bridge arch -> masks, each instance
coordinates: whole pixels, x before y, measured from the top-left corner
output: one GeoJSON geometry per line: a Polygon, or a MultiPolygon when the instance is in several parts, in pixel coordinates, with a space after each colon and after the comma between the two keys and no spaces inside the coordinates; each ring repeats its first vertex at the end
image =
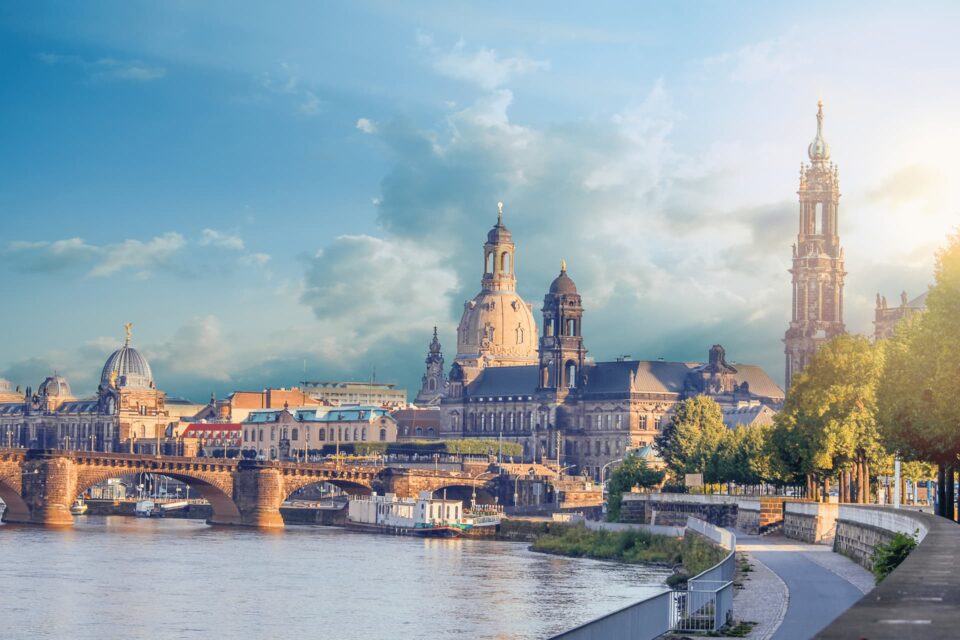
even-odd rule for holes
{"type": "MultiPolygon", "coordinates": [[[[474,485],[469,482],[458,481],[444,484],[433,489],[433,498],[442,498],[446,495],[446,499],[453,500],[461,500],[465,506],[473,506],[474,485]]],[[[495,493],[489,485],[490,484],[478,480],[476,486],[476,495],[478,504],[493,504],[495,501],[495,493]]]]}
{"type": "Polygon", "coordinates": [[[18,469],[16,479],[0,476],[0,497],[6,505],[6,509],[3,516],[4,521],[29,521],[30,517],[30,510],[20,493],[19,487],[20,483],[19,471],[18,469]]]}
{"type": "Polygon", "coordinates": [[[149,473],[174,479],[186,484],[199,493],[212,507],[211,523],[226,524],[239,524],[241,519],[240,511],[232,496],[233,490],[230,472],[223,472],[224,478],[215,477],[211,474],[207,475],[189,470],[116,467],[106,467],[102,469],[79,471],[75,499],[95,485],[110,479],[142,473],[149,473]]]}

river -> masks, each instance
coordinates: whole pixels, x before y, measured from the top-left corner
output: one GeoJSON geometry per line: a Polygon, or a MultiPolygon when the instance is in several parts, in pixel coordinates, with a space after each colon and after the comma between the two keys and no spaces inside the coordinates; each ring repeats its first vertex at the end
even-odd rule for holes
{"type": "Polygon", "coordinates": [[[661,590],[669,570],[536,554],[527,550],[527,544],[479,540],[435,540],[359,533],[331,527],[291,526],[277,533],[209,526],[194,520],[83,516],[72,531],[0,524],[0,638],[152,639],[199,638],[317,638],[344,639],[545,638],[661,590]]]}

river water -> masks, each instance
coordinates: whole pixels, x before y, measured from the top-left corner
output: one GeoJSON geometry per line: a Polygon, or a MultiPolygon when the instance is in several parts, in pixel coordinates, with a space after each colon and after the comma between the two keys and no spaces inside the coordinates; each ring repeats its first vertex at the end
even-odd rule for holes
{"type": "Polygon", "coordinates": [[[215,527],[194,520],[83,516],[72,531],[0,524],[0,638],[154,639],[179,638],[321,638],[342,639],[545,638],[662,590],[669,570],[544,555],[528,551],[524,543],[477,540],[437,540],[359,533],[331,527],[290,526],[278,533],[215,527]]]}

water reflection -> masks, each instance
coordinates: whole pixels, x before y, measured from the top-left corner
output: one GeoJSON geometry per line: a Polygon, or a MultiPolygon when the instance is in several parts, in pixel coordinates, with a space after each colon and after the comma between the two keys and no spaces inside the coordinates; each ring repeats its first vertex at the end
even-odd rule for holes
{"type": "Polygon", "coordinates": [[[212,528],[198,521],[83,516],[73,530],[62,531],[4,525],[0,531],[0,602],[4,603],[0,637],[140,638],[233,637],[260,638],[543,638],[661,590],[668,570],[540,555],[527,551],[525,544],[466,540],[428,540],[357,533],[335,528],[290,527],[275,535],[247,529],[212,528]]]}

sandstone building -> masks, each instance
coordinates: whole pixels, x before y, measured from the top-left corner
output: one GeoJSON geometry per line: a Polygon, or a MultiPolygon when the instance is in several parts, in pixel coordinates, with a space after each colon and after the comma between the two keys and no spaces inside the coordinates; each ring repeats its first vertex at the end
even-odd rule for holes
{"type": "Polygon", "coordinates": [[[903,318],[907,317],[916,312],[926,310],[927,291],[910,301],[905,290],[901,294],[899,306],[889,307],[886,298],[878,293],[876,299],[874,326],[874,341],[892,337],[895,325],[903,318]]]}
{"type": "Polygon", "coordinates": [[[823,136],[823,104],[821,100],[818,104],[816,136],[808,147],[809,164],[801,164],[799,194],[799,230],[797,243],[793,245],[792,284],[792,317],[784,339],[786,359],[785,386],[789,389],[792,377],[803,369],[822,344],[834,337],[845,333],[843,312],[844,254],[840,245],[838,208],[840,195],[838,168],[830,159],[831,151],[823,136]]]}
{"type": "Polygon", "coordinates": [[[544,296],[539,333],[532,309],[516,292],[516,244],[504,224],[501,204],[497,220],[483,246],[484,268],[479,295],[466,303],[457,333],[457,353],[446,381],[438,377],[434,355],[441,353],[438,339],[431,342],[421,395],[434,394],[440,387],[440,438],[501,438],[522,444],[526,460],[553,462],[599,479],[602,466],[623,456],[627,449],[648,446],[667,421],[671,410],[683,398],[704,394],[716,399],[724,408],[765,405],[776,409],[783,402],[784,392],[759,366],[727,362],[723,346],[711,346],[706,362],[635,361],[624,357],[612,362],[596,362],[589,358],[584,331],[586,312],[583,300],[564,263],[544,296]]]}
{"type": "Polygon", "coordinates": [[[57,374],[47,377],[34,394],[29,386],[20,401],[0,403],[0,437],[9,447],[54,448],[103,451],[128,451],[155,452],[160,441],[164,436],[170,418],[165,406],[166,394],[156,388],[149,364],[142,354],[131,346],[131,326],[127,323],[125,344],[109,356],[103,368],[96,397],[75,399],[66,378],[57,374]]]}

